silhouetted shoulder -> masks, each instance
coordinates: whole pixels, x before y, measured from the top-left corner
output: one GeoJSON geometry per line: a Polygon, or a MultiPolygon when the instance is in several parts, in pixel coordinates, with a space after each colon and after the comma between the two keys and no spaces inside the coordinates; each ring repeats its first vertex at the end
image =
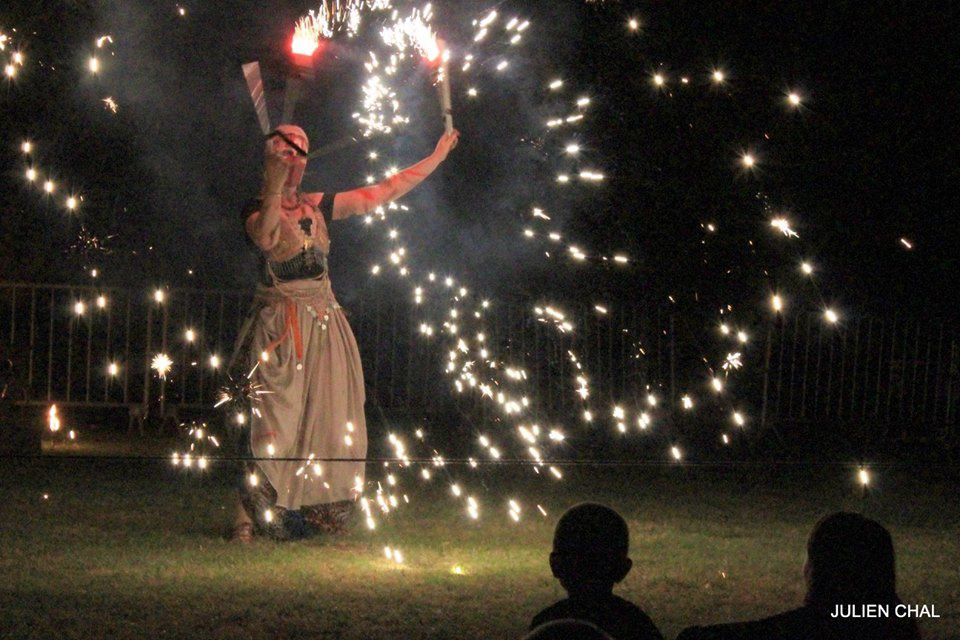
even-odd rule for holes
{"type": "Polygon", "coordinates": [[[808,607],[803,607],[760,620],[703,627],[691,627],[678,634],[677,640],[836,640],[842,638],[846,640],[920,640],[915,626],[908,621],[880,619],[836,621],[808,607]]]}
{"type": "Polygon", "coordinates": [[[570,615],[565,615],[569,610],[568,600],[562,600],[544,609],[534,616],[530,625],[531,630],[544,624],[551,621],[570,618],[570,615]]]}
{"type": "Polygon", "coordinates": [[[678,636],[676,640],[739,640],[758,639],[781,640],[807,638],[812,639],[819,622],[805,609],[801,608],[768,618],[754,621],[699,627],[692,627],[685,630],[678,636]]]}
{"type": "Polygon", "coordinates": [[[597,601],[585,601],[569,598],[558,602],[542,611],[534,617],[531,626],[533,628],[554,620],[569,619],[587,620],[618,640],[662,640],[662,635],[647,614],[634,604],[616,596],[611,596],[597,601]]]}

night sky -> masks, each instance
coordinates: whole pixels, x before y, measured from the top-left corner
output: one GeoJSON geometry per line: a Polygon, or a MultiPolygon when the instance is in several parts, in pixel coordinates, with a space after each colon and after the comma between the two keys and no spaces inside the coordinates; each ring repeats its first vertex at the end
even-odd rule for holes
{"type": "MultiPolygon", "coordinates": [[[[665,303],[669,294],[680,306],[708,316],[722,304],[757,305],[773,290],[789,291],[812,309],[829,302],[851,313],[953,315],[957,298],[957,108],[956,17],[923,3],[617,2],[566,2],[501,2],[500,12],[528,16],[532,23],[526,43],[509,51],[510,68],[500,76],[486,71],[454,80],[456,122],[464,138],[448,162],[407,201],[415,211],[397,221],[418,266],[459,275],[493,294],[532,299],[551,291],[568,296],[665,303]],[[534,204],[548,209],[560,230],[592,253],[630,253],[637,263],[623,270],[547,257],[521,235],[534,204]],[[565,78],[569,96],[590,95],[591,115],[582,127],[545,137],[545,120],[558,113],[543,83],[554,76],[565,78]],[[602,185],[558,189],[554,178],[563,165],[557,146],[575,140],[609,179],[602,185]],[[787,212],[803,242],[785,242],[767,223],[773,212],[787,212]],[[820,288],[804,284],[796,269],[802,256],[817,263],[820,288]],[[755,172],[737,166],[738,155],[749,148],[760,160],[755,172]],[[785,104],[788,89],[805,96],[799,111],[785,104]],[[723,68],[729,81],[718,87],[709,81],[712,68],[723,68]],[[464,94],[467,85],[477,85],[481,97],[470,102],[464,94]],[[650,80],[656,71],[669,79],[659,91],[650,80]],[[625,27],[630,16],[643,24],[635,34],[625,27]]],[[[19,78],[2,86],[0,260],[3,280],[90,283],[85,267],[98,266],[106,284],[251,288],[256,262],[242,236],[239,208],[258,191],[262,143],[239,64],[259,58],[266,71],[277,121],[286,44],[294,21],[311,3],[187,2],[187,16],[177,15],[175,2],[112,2],[8,2],[0,11],[0,29],[22,42],[29,61],[19,78]],[[70,215],[25,184],[19,144],[26,137],[38,144],[37,162],[85,196],[80,215],[70,215]],[[85,254],[75,248],[81,221],[112,250],[85,254]],[[98,35],[113,36],[96,77],[84,67],[98,35]],[[100,102],[108,95],[120,105],[115,115],[100,102]]],[[[365,38],[329,42],[296,115],[316,146],[356,131],[350,116],[357,106],[365,38]]],[[[368,228],[355,219],[333,229],[333,280],[346,300],[367,286],[369,265],[384,255],[383,225],[368,228]]],[[[413,74],[403,92],[415,120],[401,136],[378,144],[408,164],[430,152],[440,131],[436,99],[422,74],[413,74]]],[[[311,190],[338,190],[360,185],[370,168],[359,144],[311,165],[304,185],[311,190]]],[[[470,44],[470,20],[492,6],[491,2],[435,2],[437,28],[456,48],[470,44]]]]}

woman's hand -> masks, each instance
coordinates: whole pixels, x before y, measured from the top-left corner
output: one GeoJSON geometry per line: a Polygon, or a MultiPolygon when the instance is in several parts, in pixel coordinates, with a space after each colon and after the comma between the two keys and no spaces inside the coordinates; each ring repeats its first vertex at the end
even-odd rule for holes
{"type": "Polygon", "coordinates": [[[281,192],[289,174],[291,166],[291,163],[289,158],[280,153],[271,153],[266,156],[264,171],[264,189],[265,193],[270,193],[277,194],[281,192]]]}
{"type": "Polygon", "coordinates": [[[451,133],[442,135],[437,144],[434,154],[440,161],[445,160],[451,150],[456,147],[459,139],[459,131],[454,129],[451,133]]]}

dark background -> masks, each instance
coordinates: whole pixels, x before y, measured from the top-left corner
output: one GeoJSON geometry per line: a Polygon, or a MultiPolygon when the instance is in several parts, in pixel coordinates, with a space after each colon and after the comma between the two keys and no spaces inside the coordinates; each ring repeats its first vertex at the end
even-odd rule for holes
{"type": "MultiPolygon", "coordinates": [[[[774,288],[805,307],[829,303],[850,311],[952,316],[956,305],[957,68],[955,18],[933,3],[587,2],[501,2],[501,15],[526,15],[533,21],[523,47],[475,46],[478,57],[492,63],[508,52],[512,66],[499,76],[483,65],[467,79],[454,74],[456,120],[463,143],[430,181],[406,200],[416,212],[395,218],[417,267],[453,273],[493,295],[538,298],[546,291],[571,300],[667,300],[667,295],[696,323],[727,304],[756,310],[774,288]],[[534,203],[548,208],[560,229],[587,251],[609,255],[622,249],[638,261],[626,270],[549,258],[520,235],[534,203]],[[605,185],[556,188],[553,178],[568,162],[559,151],[572,138],[585,147],[584,163],[609,175],[605,185]],[[572,111],[572,100],[583,93],[594,100],[584,126],[545,136],[545,119],[572,111]],[[802,239],[789,242],[767,226],[772,211],[787,210],[802,239]],[[798,276],[799,258],[808,256],[819,268],[815,287],[798,276]],[[758,170],[744,174],[735,162],[746,147],[761,158],[758,170]],[[561,103],[543,85],[556,75],[567,80],[561,103]],[[784,104],[788,88],[806,96],[799,112],[784,104]],[[724,69],[730,81],[717,88],[708,79],[714,65],[724,69]],[[649,80],[654,70],[668,74],[668,86],[658,92],[649,80]],[[625,29],[630,15],[642,20],[640,33],[625,29]],[[462,92],[474,84],[482,98],[468,102],[462,92]],[[911,252],[898,243],[902,235],[915,243],[911,252]],[[718,224],[718,234],[707,234],[701,224],[718,224]]],[[[12,2],[0,9],[0,27],[23,45],[28,62],[18,78],[0,88],[3,126],[0,135],[0,279],[88,283],[90,266],[101,269],[100,283],[245,288],[253,283],[255,260],[243,240],[238,213],[243,201],[258,191],[262,141],[238,66],[260,58],[273,88],[281,89],[282,55],[294,21],[311,3],[230,2],[186,4],[187,17],[177,16],[173,2],[12,2]],[[61,186],[54,204],[24,183],[21,139],[34,140],[38,167],[53,169],[61,186]],[[85,252],[75,248],[81,221],[112,250],[85,252]],[[68,185],[86,197],[79,215],[68,215],[61,204],[68,185]],[[85,63],[97,51],[104,69],[91,77],[85,63]],[[109,32],[116,42],[98,53],[93,40],[109,32]],[[112,115],[99,100],[110,94],[120,111],[112,115]]],[[[350,114],[357,108],[365,38],[329,42],[297,116],[317,146],[354,130],[350,114]]],[[[341,297],[348,300],[369,285],[369,264],[383,260],[385,225],[366,226],[354,219],[334,229],[333,272],[341,297]]],[[[374,145],[402,165],[429,153],[439,132],[434,94],[420,74],[410,78],[403,93],[415,121],[403,135],[374,145]]],[[[370,168],[362,145],[312,163],[305,184],[313,190],[339,190],[359,185],[370,168]]],[[[475,1],[437,4],[437,27],[459,52],[471,45],[470,21],[492,5],[475,1]]]]}

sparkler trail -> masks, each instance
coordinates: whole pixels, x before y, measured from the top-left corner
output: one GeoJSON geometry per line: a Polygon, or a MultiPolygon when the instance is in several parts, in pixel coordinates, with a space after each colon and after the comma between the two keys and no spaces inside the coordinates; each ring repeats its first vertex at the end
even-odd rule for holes
{"type": "MultiPolygon", "coordinates": [[[[91,256],[95,254],[105,255],[111,253],[105,243],[117,236],[111,235],[101,238],[89,228],[82,218],[85,199],[83,194],[72,188],[65,188],[52,170],[41,166],[36,159],[47,150],[44,142],[25,139],[18,145],[24,161],[22,172],[25,182],[36,189],[44,201],[57,204],[68,214],[80,220],[76,240],[68,249],[81,257],[83,271],[88,271],[94,279],[100,275],[100,270],[90,265],[91,256]]],[[[100,55],[113,55],[109,48],[115,43],[113,37],[107,33],[92,40],[96,51],[88,56],[84,64],[85,72],[98,76],[103,70],[100,55]]],[[[25,64],[26,56],[19,46],[15,48],[10,37],[0,29],[0,53],[13,48],[6,75],[12,80],[25,64]]],[[[119,108],[117,101],[111,95],[100,100],[106,110],[116,114],[119,108]]],[[[43,65],[39,65],[49,71],[55,69],[54,65],[43,65]]]]}
{"type": "MultiPolygon", "coordinates": [[[[526,372],[497,358],[486,341],[487,331],[483,322],[484,312],[491,305],[485,300],[471,313],[462,307],[470,301],[469,290],[450,277],[440,280],[432,272],[414,288],[414,302],[421,306],[429,288],[441,293],[440,299],[450,306],[431,322],[421,322],[421,335],[430,339],[439,324],[441,335],[449,342],[446,372],[452,376],[455,392],[475,391],[481,399],[494,402],[504,417],[516,416],[517,421],[533,415],[530,399],[524,389],[527,378],[526,372]],[[464,325],[472,322],[468,331],[464,325]]],[[[356,117],[366,128],[364,135],[393,133],[394,128],[407,123],[408,119],[402,115],[390,79],[397,75],[396,58],[392,57],[382,76],[378,72],[380,56],[372,51],[366,69],[371,74],[365,85],[365,114],[356,117]],[[393,117],[382,113],[388,98],[393,117]]],[[[401,54],[412,48],[428,59],[437,58],[438,51],[430,46],[437,38],[426,23],[431,14],[414,12],[410,17],[381,32],[386,45],[398,48],[401,54]]],[[[539,425],[517,423],[515,427],[526,454],[534,461],[536,470],[543,466],[543,455],[538,442],[544,433],[539,425]]],[[[551,306],[534,309],[539,320],[553,325],[561,336],[573,332],[573,326],[560,311],[551,306]]],[[[405,248],[397,242],[398,234],[392,230],[388,238],[393,246],[387,261],[404,278],[411,275],[405,248]]],[[[480,509],[477,499],[463,490],[461,482],[451,481],[451,496],[465,500],[467,514],[472,520],[479,517],[480,509]]],[[[495,11],[473,21],[476,28],[474,43],[486,42],[499,16],[495,11]]],[[[504,22],[510,45],[516,45],[530,25],[529,21],[514,18],[504,22]]],[[[490,459],[499,460],[503,454],[501,447],[491,438],[481,434],[477,441],[490,459]]],[[[390,440],[402,465],[408,460],[403,440],[392,434],[390,440]]],[[[464,55],[461,70],[465,73],[478,64],[477,55],[472,52],[464,55]]],[[[600,182],[605,177],[597,171],[583,170],[579,174],[585,182],[600,182]]],[[[588,396],[587,378],[581,374],[578,378],[577,395],[583,402],[588,396]]],[[[579,120],[589,101],[581,98],[575,102],[579,112],[570,118],[570,123],[579,120]]],[[[383,483],[378,483],[377,490],[381,512],[390,512],[383,498],[383,483]]],[[[547,441],[555,444],[564,441],[563,432],[553,429],[547,441]]],[[[514,521],[519,519],[521,508],[514,499],[508,514],[514,521]]],[[[370,503],[362,502],[370,527],[375,523],[370,503]]],[[[576,353],[569,350],[568,355],[577,370],[583,371],[576,353]]],[[[389,207],[378,211],[367,220],[385,219],[389,207]]],[[[563,475],[557,467],[549,467],[548,474],[557,480],[563,475]]],[[[426,482],[432,478],[431,471],[423,467],[419,476],[426,482]]],[[[443,467],[441,453],[434,451],[435,466],[443,467]]],[[[494,69],[501,71],[507,67],[507,61],[500,60],[494,69]]],[[[381,265],[374,265],[370,272],[374,275],[381,274],[381,265]]],[[[387,487],[396,486],[396,476],[391,473],[387,487]]],[[[627,263],[625,256],[618,255],[617,264],[627,263]]],[[[586,257],[582,252],[570,251],[582,259],[586,257]]],[[[590,410],[584,408],[583,415],[590,416],[590,410]]],[[[477,92],[468,90],[468,97],[477,92]]]]}
{"type": "Polygon", "coordinates": [[[305,54],[313,54],[320,38],[331,38],[339,32],[345,32],[351,37],[356,34],[361,24],[363,13],[387,10],[391,5],[391,0],[322,0],[318,9],[309,11],[307,15],[299,19],[295,26],[293,45],[294,53],[305,54]]]}
{"type": "Polygon", "coordinates": [[[24,53],[14,45],[14,39],[0,28],[0,53],[10,53],[4,65],[4,75],[7,80],[11,82],[15,80],[21,72],[24,66],[26,57],[24,53]]]}

